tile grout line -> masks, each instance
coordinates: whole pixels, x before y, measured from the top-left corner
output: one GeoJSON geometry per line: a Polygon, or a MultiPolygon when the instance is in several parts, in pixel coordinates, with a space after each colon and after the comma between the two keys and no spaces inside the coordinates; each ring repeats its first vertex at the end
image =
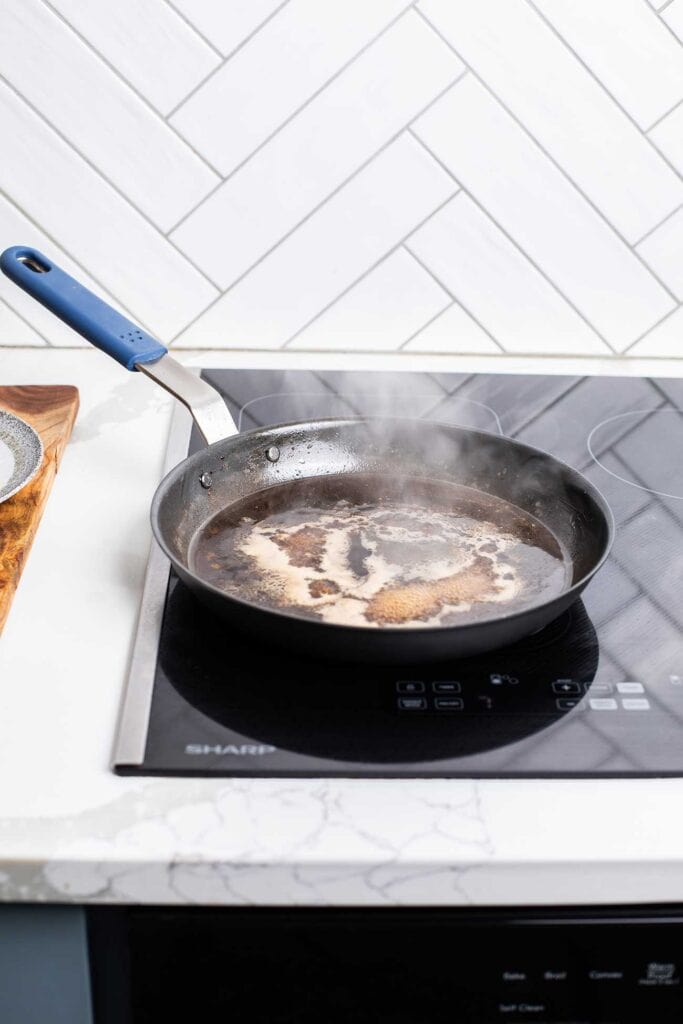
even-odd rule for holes
{"type": "MultiPolygon", "coordinates": [[[[53,348],[57,347],[37,328],[12,304],[13,303],[4,296],[0,296],[0,301],[6,305],[28,328],[44,341],[47,346],[53,348]]],[[[29,348],[34,346],[17,345],[11,347],[24,348],[29,348]]],[[[0,347],[9,347],[2,345],[0,342],[0,347]]]]}
{"type": "Polygon", "coordinates": [[[202,205],[218,192],[225,183],[224,179],[217,182],[211,189],[198,203],[185,213],[182,216],[173,226],[163,233],[164,238],[171,241],[170,236],[190,217],[200,209],[202,205]]]}
{"type": "Polygon", "coordinates": [[[171,239],[165,238],[162,232],[149,216],[139,209],[125,193],[102,171],[65,136],[60,129],[56,128],[35,105],[24,96],[0,73],[0,81],[12,92],[74,153],[96,174],[134,211],[143,219],[164,242],[169,245],[207,282],[219,291],[218,285],[210,279],[206,273],[198,268],[191,259],[186,256],[171,239]]]}
{"type": "Polygon", "coordinates": [[[667,286],[626,239],[605,216],[599,208],[573,179],[557,160],[546,149],[524,124],[500,98],[472,66],[468,64],[443,35],[437,27],[433,25],[419,9],[415,8],[418,13],[433,30],[435,34],[450,46],[453,51],[466,66],[475,79],[500,106],[553,165],[563,177],[591,208],[597,216],[602,224],[618,238],[647,272],[661,287],[674,302],[678,302],[677,298],[667,286]]]}
{"type": "Polygon", "coordinates": [[[470,308],[451,292],[438,277],[434,272],[410,247],[408,243],[410,239],[420,228],[416,228],[408,237],[403,244],[406,251],[427,274],[446,291],[456,305],[460,306],[464,311],[494,343],[499,348],[502,353],[507,352],[503,345],[470,309],[470,308]]]}
{"type": "Polygon", "coordinates": [[[666,0],[655,12],[656,16],[661,17],[661,12],[671,5],[675,0],[666,0]]]}
{"type": "Polygon", "coordinates": [[[214,54],[222,60],[224,56],[219,49],[212,43],[210,39],[193,24],[182,11],[178,10],[170,0],[161,0],[187,27],[190,31],[205,43],[208,48],[212,50],[214,54]]]}
{"type": "MultiPolygon", "coordinates": [[[[683,102],[683,96],[669,109],[656,120],[647,128],[642,130],[645,135],[648,135],[680,107],[683,102]]],[[[655,143],[652,144],[657,148],[655,143]]]]}
{"type": "Polygon", "coordinates": [[[302,219],[295,224],[260,256],[256,261],[249,266],[221,292],[223,296],[227,294],[235,287],[259,265],[312,217],[317,213],[354,179],[366,169],[371,163],[385,152],[406,131],[403,126],[396,134],[391,137],[374,153],[369,157],[317,204],[306,213],[302,219]]]}
{"type": "MultiPolygon", "coordinates": [[[[408,243],[418,229],[415,229],[415,231],[411,232],[403,242],[403,247],[408,254],[421,268],[445,293],[454,303],[460,304],[459,300],[451,290],[421,258],[417,256],[410,247],[408,243]]],[[[457,182],[458,186],[458,190],[452,198],[461,193],[461,188],[457,182]]]]}
{"type": "MultiPolygon", "coordinates": [[[[216,192],[220,187],[228,182],[233,175],[238,173],[268,142],[282,131],[294,118],[298,116],[315,97],[330,85],[332,79],[306,100],[306,102],[285,121],[257,146],[253,152],[235,168],[221,181],[210,191],[209,195],[204,197],[194,208],[183,214],[179,221],[167,232],[171,234],[189,217],[198,211],[216,192]]],[[[459,82],[463,78],[467,75],[467,67],[453,81],[448,84],[429,100],[426,106],[420,111],[406,124],[390,138],[388,143],[384,143],[387,145],[396,140],[400,134],[408,128],[424,114],[426,114],[430,107],[435,103],[459,82]]],[[[392,26],[388,26],[379,34],[382,35],[392,26]]],[[[340,70],[339,74],[347,69],[348,65],[340,70]]],[[[382,150],[378,150],[375,156],[379,156],[382,150]]],[[[335,194],[331,193],[328,200],[335,194]]],[[[345,180],[350,181],[350,177],[345,180]]],[[[358,52],[357,56],[361,56],[358,52]]],[[[401,13],[400,17],[404,16],[401,13]]]]}
{"type": "Polygon", "coordinates": [[[12,207],[25,217],[33,228],[45,235],[50,242],[65,253],[71,261],[109,296],[115,300],[121,311],[133,321],[138,323],[150,334],[154,336],[156,332],[141,318],[136,315],[129,307],[86,266],[66,248],[63,242],[59,242],[42,224],[38,224],[34,217],[16,200],[0,189],[0,196],[12,207]]]}
{"type": "Polygon", "coordinates": [[[343,65],[283,121],[243,159],[225,175],[208,196],[181,217],[179,221],[169,230],[169,234],[173,232],[200,208],[203,202],[216,192],[222,184],[226,184],[235,175],[274,138],[278,135],[323,92],[350,67],[400,20],[407,15],[408,10],[404,10],[395,17],[378,33],[373,37],[348,61],[343,65]]]}
{"type": "MultiPolygon", "coordinates": [[[[463,192],[477,207],[480,211],[507,239],[519,253],[543,278],[550,286],[579,317],[598,338],[605,344],[612,354],[616,354],[616,349],[594,326],[572,301],[541,267],[516,241],[510,234],[474,196],[467,188],[461,186],[463,192]]],[[[413,130],[409,129],[410,133],[437,162],[444,166],[431,149],[413,130]]]]}
{"type": "Polygon", "coordinates": [[[91,44],[89,40],[66,19],[52,4],[49,0],[41,0],[42,4],[60,21],[66,26],[69,32],[73,33],[90,52],[107,67],[123,86],[138,98],[157,120],[166,127],[171,134],[183,145],[196,156],[199,161],[209,170],[220,179],[220,172],[210,164],[208,160],[171,125],[160,111],[127,79],[123,75],[110,61],[91,44]]]}
{"type": "MultiPolygon", "coordinates": [[[[225,56],[219,50],[214,51],[221,57],[220,62],[199,82],[168,112],[164,116],[167,121],[176,114],[179,109],[189,100],[212,78],[225,67],[228,62],[245,46],[291,1],[284,0],[278,7],[246,36],[225,56]]],[[[166,1],[172,9],[177,10],[170,2],[166,1]]]]}
{"type": "Polygon", "coordinates": [[[57,346],[50,342],[46,341],[44,345],[33,345],[9,343],[0,340],[0,354],[6,350],[28,352],[32,351],[37,352],[47,348],[55,352],[61,351],[64,349],[71,351],[86,351],[85,347],[76,345],[72,346],[57,346]]]}
{"type": "MultiPolygon", "coordinates": [[[[225,291],[223,294],[218,296],[203,310],[199,313],[184,327],[173,337],[169,343],[169,346],[173,345],[177,339],[182,334],[200,320],[202,316],[220,300],[226,293],[225,291]]],[[[367,270],[350,286],[341,293],[325,307],[327,309],[337,301],[351,287],[353,287],[353,284],[357,283],[365,277],[373,268],[372,267],[367,270]]],[[[316,319],[325,311],[321,309],[308,323],[312,323],[316,319]]],[[[296,335],[292,335],[290,339],[289,339],[278,348],[283,348],[289,341],[293,339],[296,335]]],[[[402,241],[395,246],[394,246],[391,252],[400,247],[404,240],[400,240],[402,241]]],[[[382,259],[391,254],[388,251],[382,259]]],[[[381,259],[377,261],[378,262],[372,266],[378,265],[381,259]]],[[[452,194],[446,202],[453,198],[452,194]]],[[[305,328],[301,328],[300,330],[296,332],[297,334],[305,328]]],[[[446,204],[443,202],[442,206],[446,204]]],[[[429,219],[428,216],[425,220],[429,219]]],[[[409,235],[405,236],[409,238],[409,235]]],[[[308,327],[308,324],[304,325],[308,327]]],[[[181,349],[184,346],[180,346],[181,349]]],[[[439,209],[442,207],[440,205],[439,209]]],[[[431,216],[432,214],[428,215],[431,216]]]]}
{"type": "Polygon", "coordinates": [[[432,217],[451,201],[458,191],[456,187],[456,191],[451,194],[416,225],[402,238],[385,252],[346,287],[280,345],[278,350],[283,350],[298,336],[365,278],[385,260],[403,246],[408,238],[432,217]]]}
{"type": "MultiPolygon", "coordinates": [[[[402,18],[406,15],[408,11],[404,10],[394,18],[375,36],[370,40],[347,62],[341,67],[282,122],[254,149],[227,174],[222,179],[210,193],[211,196],[221,185],[226,183],[296,117],[301,113],[337,78],[346,70],[368,49],[395,25],[402,18]]],[[[173,232],[200,207],[209,197],[208,195],[192,209],[183,215],[177,223],[169,230],[169,234],[173,232]]]]}
{"type": "Polygon", "coordinates": [[[571,45],[560,33],[546,16],[537,6],[534,0],[525,0],[526,4],[533,10],[538,17],[556,37],[560,42],[574,57],[592,79],[604,92],[641,135],[645,137],[649,145],[667,165],[679,180],[683,182],[683,176],[671,161],[658,148],[648,136],[646,132],[629,112],[597,76],[571,45]]]}
{"type": "Polygon", "coordinates": [[[640,239],[633,243],[633,247],[636,248],[639,246],[668,222],[672,217],[683,209],[683,203],[681,203],[644,234],[640,239]]]}
{"type": "MultiPolygon", "coordinates": [[[[657,11],[655,13],[664,29],[671,35],[679,46],[681,46],[681,40],[673,29],[665,19],[661,17],[661,12],[670,5],[668,1],[664,6],[657,11]]],[[[669,1],[673,3],[673,0],[669,1]]]]}
{"type": "MultiPolygon", "coordinates": [[[[424,107],[407,122],[404,129],[412,133],[412,125],[430,109],[464,78],[469,72],[465,66],[460,74],[434,96],[425,107],[424,107]]],[[[453,177],[450,171],[448,171],[448,176],[453,177]]]]}
{"type": "MultiPolygon", "coordinates": [[[[375,160],[409,130],[404,125],[365,160],[346,178],[318,203],[305,214],[303,218],[296,223],[258,258],[255,262],[248,267],[224,289],[219,289],[222,293],[215,301],[228,293],[311,218],[317,213],[354,179],[360,174],[375,160]]],[[[424,109],[419,112],[408,124],[410,124],[430,107],[439,97],[431,99],[424,109]]],[[[459,81],[463,74],[443,90],[442,94],[459,81]]]]}
{"type": "MultiPolygon", "coordinates": [[[[415,338],[443,315],[446,311],[450,309],[456,304],[455,300],[451,298],[447,305],[432,316],[398,346],[398,348],[389,351],[399,352],[404,351],[406,346],[415,338]]],[[[410,251],[406,247],[406,252],[410,251]]]]}
{"type": "Polygon", "coordinates": [[[645,338],[658,327],[675,314],[680,308],[681,308],[679,304],[675,309],[668,312],[652,325],[624,349],[620,354],[621,356],[625,355],[641,341],[645,338]]]}
{"type": "MultiPolygon", "coordinates": [[[[400,128],[385,142],[383,142],[379,150],[356,168],[340,185],[335,186],[335,189],[313,209],[308,212],[287,234],[260,258],[263,259],[289,237],[289,234],[326,203],[357,174],[368,166],[375,158],[380,156],[387,147],[409,129],[413,123],[426,114],[430,107],[435,103],[459,82],[467,73],[467,68],[458,77],[448,84],[435,95],[429,101],[409,122],[400,128]]],[[[176,225],[168,233],[172,234],[180,224],[194,213],[210,199],[222,184],[224,184],[246,164],[247,164],[258,151],[256,149],[252,155],[248,158],[213,189],[210,194],[203,199],[194,209],[183,215],[176,225]]],[[[239,279],[228,286],[226,291],[238,284],[239,279]]],[[[244,272],[249,273],[249,269],[253,269],[256,263],[244,272]]],[[[450,171],[448,176],[453,177],[450,171]]],[[[273,136],[277,133],[273,131],[273,136]]],[[[286,127],[283,123],[282,128],[286,127]]]]}

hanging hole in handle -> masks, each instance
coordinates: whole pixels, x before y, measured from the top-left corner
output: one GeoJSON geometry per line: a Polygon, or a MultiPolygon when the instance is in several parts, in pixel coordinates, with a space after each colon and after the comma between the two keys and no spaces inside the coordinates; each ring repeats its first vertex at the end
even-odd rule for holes
{"type": "Polygon", "coordinates": [[[36,273],[45,273],[49,272],[50,268],[42,263],[34,257],[26,255],[17,257],[20,262],[36,273]]]}

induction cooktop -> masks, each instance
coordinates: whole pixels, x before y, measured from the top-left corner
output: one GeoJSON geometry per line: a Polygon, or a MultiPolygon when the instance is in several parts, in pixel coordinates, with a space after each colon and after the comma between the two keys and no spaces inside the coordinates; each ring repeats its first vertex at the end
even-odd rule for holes
{"type": "MultiPolygon", "coordinates": [[[[385,666],[319,661],[242,634],[204,609],[176,576],[156,544],[152,548],[114,760],[117,773],[142,775],[372,777],[611,777],[683,775],[683,380],[495,374],[282,371],[262,370],[203,370],[203,376],[221,391],[240,429],[323,416],[396,415],[436,420],[503,434],[548,451],[585,474],[605,496],[615,516],[616,538],[609,560],[574,606],[543,630],[507,648],[464,660],[385,666]]],[[[202,444],[185,411],[177,410],[167,451],[169,468],[202,444]]]]}

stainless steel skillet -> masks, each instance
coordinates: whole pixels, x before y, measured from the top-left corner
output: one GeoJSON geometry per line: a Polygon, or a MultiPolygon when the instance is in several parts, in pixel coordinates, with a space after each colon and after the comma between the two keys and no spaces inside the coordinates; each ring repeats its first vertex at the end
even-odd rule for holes
{"type": "MultiPolygon", "coordinates": [[[[372,419],[341,419],[285,424],[239,435],[220,394],[171,358],[162,344],[100,300],[35,249],[15,246],[1,254],[0,266],[5,274],[89,341],[131,370],[143,371],[187,406],[208,446],[182,462],[160,484],[152,502],[151,519],[155,537],[185,584],[216,614],[255,635],[263,643],[281,643],[328,657],[369,660],[412,661],[467,656],[506,645],[544,626],[574,602],[607,557],[614,529],[609,507],[595,487],[578,472],[544,452],[497,435],[428,421],[372,419]],[[261,500],[259,495],[301,494],[304,484],[310,497],[329,492],[354,494],[365,480],[406,481],[435,501],[435,522],[449,494],[467,489],[470,513],[485,521],[496,498],[514,507],[514,527],[523,539],[535,523],[551,534],[569,570],[560,591],[515,602],[482,605],[475,617],[463,620],[456,614],[438,625],[340,624],[312,617],[295,606],[270,607],[245,593],[229,593],[197,572],[192,550],[198,534],[223,510],[261,500]]],[[[229,661],[229,632],[224,637],[216,624],[216,643],[225,642],[229,661]]]]}

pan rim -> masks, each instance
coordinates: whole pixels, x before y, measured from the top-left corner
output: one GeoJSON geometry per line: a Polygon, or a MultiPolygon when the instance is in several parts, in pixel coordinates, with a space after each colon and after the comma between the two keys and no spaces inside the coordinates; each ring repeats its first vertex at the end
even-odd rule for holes
{"type": "Polygon", "coordinates": [[[463,427],[438,420],[426,420],[420,417],[359,416],[355,417],[330,417],[307,421],[292,421],[252,429],[215,442],[186,457],[166,474],[159,483],[153,497],[150,509],[150,520],[154,538],[175,569],[177,565],[204,589],[218,597],[267,616],[275,616],[284,621],[296,621],[342,634],[370,636],[375,635],[400,637],[442,635],[446,632],[459,631],[471,633],[497,622],[512,622],[542,608],[572,597],[572,604],[605,563],[612,549],[616,532],[616,524],[611,507],[601,491],[578,470],[545,450],[491,431],[463,427]],[[265,606],[225,592],[202,578],[176,557],[166,542],[159,525],[158,511],[165,493],[176,477],[184,475],[190,461],[200,462],[202,456],[221,446],[259,435],[270,439],[276,433],[304,427],[308,429],[317,426],[338,427],[365,422],[387,422],[443,426],[449,430],[504,441],[523,451],[549,459],[576,479],[601,512],[606,530],[606,540],[602,554],[593,567],[577,581],[548,601],[539,601],[512,612],[457,625],[413,627],[387,626],[362,626],[323,621],[265,606]]]}

